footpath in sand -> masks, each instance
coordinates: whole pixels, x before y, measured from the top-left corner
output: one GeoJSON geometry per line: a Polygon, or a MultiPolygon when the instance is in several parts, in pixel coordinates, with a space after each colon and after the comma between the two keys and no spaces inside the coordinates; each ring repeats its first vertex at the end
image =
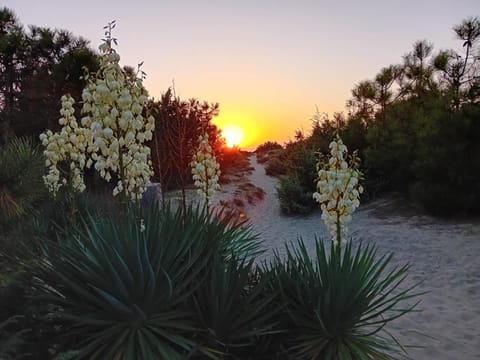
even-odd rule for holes
{"type": "MultiPolygon", "coordinates": [[[[394,321],[390,328],[392,334],[404,345],[415,346],[407,349],[408,354],[398,356],[401,360],[480,360],[480,260],[480,222],[473,223],[446,221],[416,214],[400,205],[398,201],[389,199],[371,202],[361,206],[354,214],[350,229],[355,242],[375,244],[379,254],[394,252],[393,264],[401,266],[408,263],[411,267],[402,288],[419,282],[417,291],[427,293],[420,297],[419,312],[411,313],[394,321]]],[[[318,212],[307,216],[285,216],[281,214],[276,193],[277,179],[266,175],[263,165],[257,163],[255,156],[250,156],[250,162],[254,169],[246,180],[265,191],[264,197],[252,203],[246,203],[243,210],[250,221],[254,232],[258,233],[266,251],[261,260],[268,260],[275,251],[284,254],[284,243],[302,238],[311,254],[313,254],[315,237],[329,239],[318,212]]],[[[225,200],[236,184],[229,184],[221,192],[219,198],[225,200]]]]}

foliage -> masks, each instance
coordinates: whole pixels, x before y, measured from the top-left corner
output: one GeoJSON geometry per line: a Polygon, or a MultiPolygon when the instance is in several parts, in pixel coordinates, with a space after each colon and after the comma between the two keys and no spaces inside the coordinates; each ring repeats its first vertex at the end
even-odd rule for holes
{"type": "Polygon", "coordinates": [[[11,317],[6,320],[0,323],[0,359],[5,360],[15,359],[18,353],[18,349],[23,342],[22,335],[29,330],[18,331],[11,333],[8,327],[13,323],[17,322],[17,317],[11,317]]]}
{"type": "MultiPolygon", "coordinates": [[[[58,335],[62,324],[50,314],[49,305],[43,302],[32,302],[33,293],[32,288],[32,281],[33,275],[21,271],[18,262],[7,264],[2,260],[2,273],[0,277],[0,324],[0,359],[15,359],[23,358],[32,359],[45,359],[50,358],[50,352],[55,346],[55,339],[58,335]]],[[[27,261],[25,253],[29,253],[29,248],[23,247],[21,255],[21,262],[27,261]]],[[[2,248],[0,255],[7,255],[12,256],[11,248],[8,255],[2,248]]]]}
{"type": "Polygon", "coordinates": [[[227,263],[220,256],[215,256],[206,271],[206,277],[203,285],[198,287],[192,297],[191,307],[195,316],[195,322],[200,325],[199,342],[213,354],[219,354],[224,359],[242,359],[257,353],[256,346],[261,339],[275,332],[274,328],[280,308],[274,304],[276,294],[272,292],[268,294],[264,294],[264,287],[270,280],[268,276],[259,276],[254,267],[253,259],[249,261],[235,258],[230,259],[227,263]]]}
{"type": "Polygon", "coordinates": [[[276,142],[268,141],[258,146],[255,151],[256,156],[259,163],[266,163],[269,158],[270,152],[277,150],[282,150],[283,148],[281,145],[276,142]]]}
{"type": "Polygon", "coordinates": [[[314,202],[312,196],[314,191],[316,175],[315,166],[316,159],[314,150],[310,141],[305,139],[286,144],[285,150],[272,152],[266,166],[267,174],[272,174],[272,168],[274,174],[283,174],[280,180],[277,192],[279,196],[280,206],[283,213],[290,214],[300,213],[305,214],[311,212],[314,208],[314,202]]]}
{"type": "Polygon", "coordinates": [[[25,138],[14,138],[7,144],[0,148],[0,226],[11,226],[21,217],[35,212],[35,206],[47,195],[42,183],[42,176],[44,165],[44,159],[38,148],[34,144],[32,140],[25,138]]]}
{"type": "Polygon", "coordinates": [[[162,189],[168,190],[181,187],[184,200],[186,185],[192,184],[191,167],[192,156],[198,146],[199,136],[206,132],[209,138],[209,142],[215,155],[221,163],[223,143],[220,139],[220,132],[216,126],[211,123],[212,118],[219,114],[219,105],[202,102],[193,98],[187,101],[175,96],[173,89],[169,88],[162,96],[160,101],[150,103],[152,114],[155,119],[155,128],[151,144],[152,150],[152,159],[155,172],[155,180],[160,182],[162,189]]]}
{"type": "MultiPolygon", "coordinates": [[[[466,19],[454,27],[454,32],[463,46],[463,51],[445,50],[435,53],[432,44],[427,41],[417,41],[410,52],[403,57],[401,64],[390,65],[381,69],[373,79],[360,82],[353,87],[351,99],[347,103],[349,112],[347,118],[341,114],[334,114],[333,119],[317,112],[313,118],[311,133],[307,136],[301,136],[269,159],[265,168],[271,173],[285,175],[296,179],[289,181],[299,186],[289,188],[296,193],[290,199],[300,194],[310,189],[311,179],[308,174],[299,174],[296,168],[310,169],[310,159],[306,156],[298,156],[298,149],[326,154],[328,150],[328,143],[337,132],[351,150],[356,150],[364,161],[360,170],[365,176],[366,197],[371,198],[390,191],[402,193],[421,209],[436,215],[472,214],[480,212],[478,205],[479,189],[475,181],[480,173],[478,161],[478,148],[473,138],[478,135],[478,122],[473,120],[480,110],[478,86],[479,70],[479,59],[474,54],[478,51],[480,43],[480,22],[477,17],[466,19]]],[[[282,193],[283,198],[289,197],[282,193]]]]}
{"type": "Polygon", "coordinates": [[[408,266],[387,270],[393,255],[382,256],[377,260],[375,247],[366,247],[353,250],[350,242],[341,253],[332,245],[329,256],[323,243],[317,240],[316,245],[315,262],[310,259],[303,241],[299,241],[296,248],[288,247],[285,261],[277,254],[271,266],[276,278],[278,289],[288,315],[288,344],[291,358],[302,359],[389,359],[390,355],[399,345],[385,327],[399,317],[414,309],[415,305],[407,304],[414,295],[411,288],[403,290],[399,289],[405,279],[408,266]]]}
{"type": "Polygon", "coordinates": [[[174,213],[168,210],[161,212],[154,206],[139,214],[130,213],[125,219],[115,216],[95,221],[91,220],[85,229],[58,243],[46,242],[45,255],[31,270],[37,274],[38,281],[37,286],[54,308],[60,309],[56,315],[72,324],[65,329],[65,335],[72,339],[78,339],[76,346],[68,349],[81,351],[80,358],[156,358],[183,359],[189,353],[208,353],[208,349],[197,346],[195,336],[200,330],[186,304],[196,290],[203,285],[214,254],[221,253],[230,256],[233,251],[251,255],[256,238],[251,236],[248,230],[232,227],[213,220],[204,213],[191,209],[185,215],[181,210],[174,213]],[[146,228],[142,231],[140,218],[146,228]]]}
{"type": "Polygon", "coordinates": [[[478,180],[480,176],[480,147],[478,141],[480,134],[480,107],[471,105],[465,105],[457,112],[446,111],[436,118],[424,118],[423,129],[417,129],[418,143],[415,160],[412,165],[412,170],[415,175],[415,180],[409,188],[411,198],[428,212],[437,215],[453,215],[477,213],[480,211],[480,186],[478,180]],[[443,146],[438,146],[439,142],[443,146]]]}
{"type": "Polygon", "coordinates": [[[287,214],[308,214],[314,209],[315,203],[313,200],[313,191],[305,192],[305,191],[297,177],[281,177],[277,191],[278,196],[282,213],[287,214]]]}
{"type": "Polygon", "coordinates": [[[268,152],[273,150],[282,149],[282,146],[276,142],[270,141],[268,141],[260,145],[256,148],[255,153],[264,152],[268,152]]]}
{"type": "Polygon", "coordinates": [[[82,78],[84,65],[94,72],[98,66],[96,54],[88,47],[88,43],[84,38],[73,36],[69,31],[33,26],[29,26],[26,30],[17,18],[12,10],[2,7],[0,11],[0,100],[0,144],[8,142],[13,136],[31,136],[35,138],[46,128],[56,129],[57,100],[66,92],[77,98],[79,97],[86,81],[82,78]]]}
{"type": "Polygon", "coordinates": [[[287,159],[287,152],[280,150],[274,150],[269,152],[269,156],[265,166],[265,170],[267,175],[272,176],[277,176],[286,175],[287,169],[285,166],[287,159]]]}

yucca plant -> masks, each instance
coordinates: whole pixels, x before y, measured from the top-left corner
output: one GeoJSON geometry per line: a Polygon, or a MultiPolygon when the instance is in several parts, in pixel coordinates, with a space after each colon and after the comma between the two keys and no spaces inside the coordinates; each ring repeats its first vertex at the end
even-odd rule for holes
{"type": "Polygon", "coordinates": [[[194,321],[191,309],[186,305],[194,292],[203,285],[208,273],[207,269],[214,255],[222,252],[224,242],[233,243],[236,236],[242,237],[247,230],[233,229],[214,220],[204,212],[190,208],[186,214],[180,209],[176,212],[161,210],[153,206],[145,211],[131,212],[126,216],[110,217],[98,220],[90,219],[85,229],[80,229],[72,236],[56,243],[50,242],[44,248],[44,256],[38,266],[32,270],[37,272],[39,290],[43,293],[42,299],[49,301],[58,311],[56,315],[69,321],[70,325],[65,331],[65,336],[77,343],[68,342],[67,349],[79,351],[78,359],[184,359],[199,353],[210,356],[210,351],[202,347],[196,340],[201,329],[194,321]]]}
{"type": "Polygon", "coordinates": [[[7,328],[16,322],[20,316],[13,316],[0,323],[0,359],[5,360],[16,359],[20,357],[19,349],[24,342],[22,336],[29,332],[27,329],[21,330],[16,330],[12,331],[7,328]]]}
{"type": "Polygon", "coordinates": [[[254,265],[253,260],[238,259],[233,257],[227,262],[220,256],[214,256],[208,268],[204,284],[196,289],[192,297],[192,307],[196,322],[202,330],[199,339],[205,347],[209,349],[212,355],[222,359],[256,359],[256,346],[262,337],[276,333],[275,325],[281,309],[275,303],[276,294],[272,292],[268,294],[264,294],[264,288],[269,280],[267,274],[260,274],[254,265]]]}
{"type": "Polygon", "coordinates": [[[290,356],[296,359],[348,360],[355,359],[390,359],[392,354],[399,350],[399,344],[388,331],[387,326],[392,321],[414,309],[418,305],[410,300],[419,294],[412,293],[413,287],[399,289],[407,275],[408,265],[393,269],[389,266],[392,255],[377,257],[375,248],[370,246],[353,249],[349,242],[343,250],[332,246],[329,255],[323,242],[316,240],[316,260],[311,260],[303,242],[298,240],[298,247],[287,247],[285,261],[277,255],[272,264],[272,271],[276,274],[278,289],[285,304],[289,319],[289,340],[290,356]]]}
{"type": "Polygon", "coordinates": [[[43,183],[42,177],[44,169],[44,158],[41,152],[33,143],[29,138],[14,138],[8,143],[0,148],[0,225],[4,225],[8,222],[17,219],[28,212],[33,210],[36,203],[46,195],[46,189],[43,183]]]}
{"type": "MultiPolygon", "coordinates": [[[[208,221],[208,231],[213,234],[218,233],[222,234],[222,255],[227,261],[233,256],[239,259],[251,260],[264,252],[261,240],[257,234],[253,233],[252,228],[249,226],[248,219],[239,218],[236,212],[224,207],[212,213],[212,216],[218,221],[208,221]]],[[[186,216],[187,219],[191,219],[191,207],[186,216]]],[[[211,215],[204,213],[209,217],[211,215]]]]}

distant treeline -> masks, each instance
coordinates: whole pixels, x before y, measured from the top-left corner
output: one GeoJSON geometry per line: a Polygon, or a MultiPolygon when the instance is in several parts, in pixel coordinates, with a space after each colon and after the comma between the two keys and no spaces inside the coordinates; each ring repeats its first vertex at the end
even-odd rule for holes
{"type": "MultiPolygon", "coordinates": [[[[463,21],[452,29],[463,47],[461,54],[451,49],[434,52],[432,44],[424,40],[415,42],[412,50],[402,58],[401,63],[383,68],[370,80],[362,81],[354,86],[351,99],[347,102],[348,114],[336,113],[332,118],[320,113],[314,114],[311,134],[296,133],[295,140],[288,143],[281,150],[269,143],[266,149],[271,150],[266,169],[269,174],[282,176],[278,192],[283,212],[288,213],[308,213],[316,207],[311,196],[315,188],[317,153],[327,153],[329,144],[337,130],[350,150],[357,149],[362,160],[362,167],[368,198],[390,191],[401,192],[407,196],[417,205],[429,213],[441,215],[462,215],[480,212],[480,22],[477,16],[463,21]]],[[[261,147],[259,152],[265,154],[261,147]]]]}

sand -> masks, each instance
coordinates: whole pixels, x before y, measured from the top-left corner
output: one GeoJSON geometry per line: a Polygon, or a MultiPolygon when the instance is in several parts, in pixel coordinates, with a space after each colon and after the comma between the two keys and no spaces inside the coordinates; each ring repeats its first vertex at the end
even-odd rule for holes
{"type": "MultiPolygon", "coordinates": [[[[480,359],[480,262],[477,258],[480,254],[480,221],[467,222],[463,221],[444,221],[430,217],[419,215],[405,207],[396,199],[389,198],[361,205],[354,215],[350,228],[353,241],[375,244],[379,253],[394,253],[393,264],[403,265],[407,263],[411,266],[408,277],[403,286],[419,283],[417,290],[427,293],[420,297],[419,312],[408,314],[392,323],[390,329],[392,334],[399,340],[402,345],[413,346],[407,349],[408,354],[399,356],[400,359],[423,360],[469,360],[480,359]]],[[[252,156],[250,160],[255,170],[244,181],[249,181],[265,191],[265,197],[252,204],[246,204],[243,210],[248,217],[254,230],[260,237],[266,250],[261,260],[267,259],[276,251],[284,254],[284,243],[294,241],[301,237],[313,254],[315,236],[325,239],[329,238],[321,220],[319,211],[307,216],[285,216],[281,214],[276,193],[277,179],[266,175],[263,166],[252,156]]],[[[228,200],[235,188],[235,183],[223,187],[217,197],[217,203],[221,200],[228,200]]]]}

